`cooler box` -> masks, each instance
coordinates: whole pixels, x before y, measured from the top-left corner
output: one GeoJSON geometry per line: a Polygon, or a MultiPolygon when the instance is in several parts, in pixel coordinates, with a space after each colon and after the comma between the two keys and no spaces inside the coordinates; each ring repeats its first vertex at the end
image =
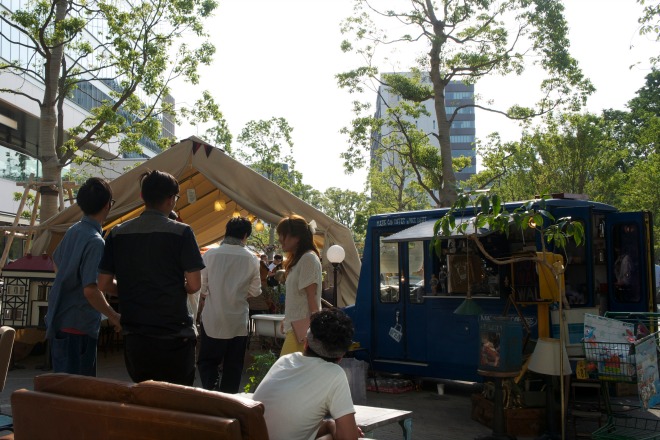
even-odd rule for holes
{"type": "MultiPolygon", "coordinates": [[[[599,307],[583,307],[581,308],[565,309],[561,311],[564,313],[564,330],[566,337],[566,346],[568,357],[584,357],[585,355],[582,340],[584,336],[584,314],[599,315],[599,307]]],[[[559,328],[559,310],[551,310],[551,332],[552,338],[560,339],[559,328]]]]}
{"type": "Polygon", "coordinates": [[[502,317],[489,317],[488,321],[481,318],[479,326],[480,340],[479,363],[479,369],[490,371],[509,372],[520,371],[522,363],[522,325],[516,318],[502,317]]]}

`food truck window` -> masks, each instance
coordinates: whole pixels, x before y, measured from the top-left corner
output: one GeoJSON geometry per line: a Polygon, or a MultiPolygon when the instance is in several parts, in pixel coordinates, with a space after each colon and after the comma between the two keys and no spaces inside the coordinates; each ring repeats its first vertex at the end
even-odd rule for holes
{"type": "Polygon", "coordinates": [[[424,241],[414,241],[412,242],[408,242],[408,263],[409,277],[410,303],[420,303],[424,302],[424,295],[431,293],[425,290],[425,282],[424,259],[424,241]]]}
{"type": "Polygon", "coordinates": [[[399,282],[400,278],[399,265],[399,258],[398,243],[384,243],[382,239],[386,237],[381,237],[379,249],[380,279],[380,301],[386,303],[395,303],[399,301],[399,282]]]}
{"type": "Polygon", "coordinates": [[[639,257],[640,253],[639,244],[641,241],[639,227],[634,223],[622,223],[614,225],[613,231],[614,261],[614,274],[615,286],[614,293],[618,301],[623,302],[632,303],[639,302],[642,296],[641,291],[639,263],[639,257]]]}

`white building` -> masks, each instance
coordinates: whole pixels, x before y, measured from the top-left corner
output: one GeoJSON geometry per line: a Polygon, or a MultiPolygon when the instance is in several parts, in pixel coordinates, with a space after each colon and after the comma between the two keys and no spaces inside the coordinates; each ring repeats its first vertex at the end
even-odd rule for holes
{"type": "MultiPolygon", "coordinates": [[[[7,224],[13,221],[20,202],[14,201],[13,192],[23,192],[23,187],[17,186],[16,181],[25,181],[32,172],[37,178],[42,175],[40,163],[36,159],[39,150],[38,139],[40,110],[37,102],[17,94],[0,92],[0,224],[7,224]]],[[[107,82],[96,81],[80,84],[80,88],[75,91],[72,97],[66,100],[63,113],[65,129],[77,126],[89,115],[89,111],[103,100],[110,100],[110,86],[107,82]]],[[[26,47],[28,39],[0,19],[0,62],[15,61],[27,62],[30,57],[30,50],[26,47]]],[[[27,95],[42,100],[44,92],[44,84],[36,77],[28,75],[18,75],[0,70],[0,83],[3,88],[18,90],[27,95]]],[[[156,155],[161,151],[156,144],[146,138],[140,141],[143,148],[143,157],[120,158],[119,164],[113,166],[121,173],[124,164],[156,155]]],[[[116,143],[102,148],[98,154],[104,159],[111,160],[117,158],[116,143]]],[[[0,14],[26,4],[15,0],[0,0],[0,14]]],[[[163,119],[163,136],[174,136],[174,125],[172,121],[163,119]]],[[[96,39],[92,33],[87,32],[85,38],[91,41],[96,39]]],[[[0,238],[0,249],[4,249],[4,239],[0,238]]],[[[143,100],[149,101],[149,97],[141,96],[143,100]]],[[[167,97],[168,101],[173,102],[173,98],[167,97]]]]}

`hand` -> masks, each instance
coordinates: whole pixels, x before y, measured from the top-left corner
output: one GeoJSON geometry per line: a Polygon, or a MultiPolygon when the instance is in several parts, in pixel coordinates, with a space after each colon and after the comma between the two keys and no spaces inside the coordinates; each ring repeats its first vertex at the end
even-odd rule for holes
{"type": "Polygon", "coordinates": [[[122,329],[120,322],[120,318],[121,316],[120,314],[115,312],[112,316],[108,317],[108,319],[109,323],[113,326],[116,333],[120,333],[122,329]]]}

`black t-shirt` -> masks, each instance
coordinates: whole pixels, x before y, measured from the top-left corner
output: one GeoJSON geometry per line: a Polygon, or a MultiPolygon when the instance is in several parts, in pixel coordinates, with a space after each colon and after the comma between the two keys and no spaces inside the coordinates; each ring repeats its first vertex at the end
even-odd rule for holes
{"type": "Polygon", "coordinates": [[[192,229],[186,224],[168,219],[166,215],[154,210],[146,210],[141,216],[114,228],[106,239],[104,254],[99,267],[99,273],[114,274],[117,281],[122,326],[126,332],[151,336],[172,337],[180,336],[189,337],[194,335],[192,318],[188,312],[184,272],[195,272],[205,267],[192,229]]]}

